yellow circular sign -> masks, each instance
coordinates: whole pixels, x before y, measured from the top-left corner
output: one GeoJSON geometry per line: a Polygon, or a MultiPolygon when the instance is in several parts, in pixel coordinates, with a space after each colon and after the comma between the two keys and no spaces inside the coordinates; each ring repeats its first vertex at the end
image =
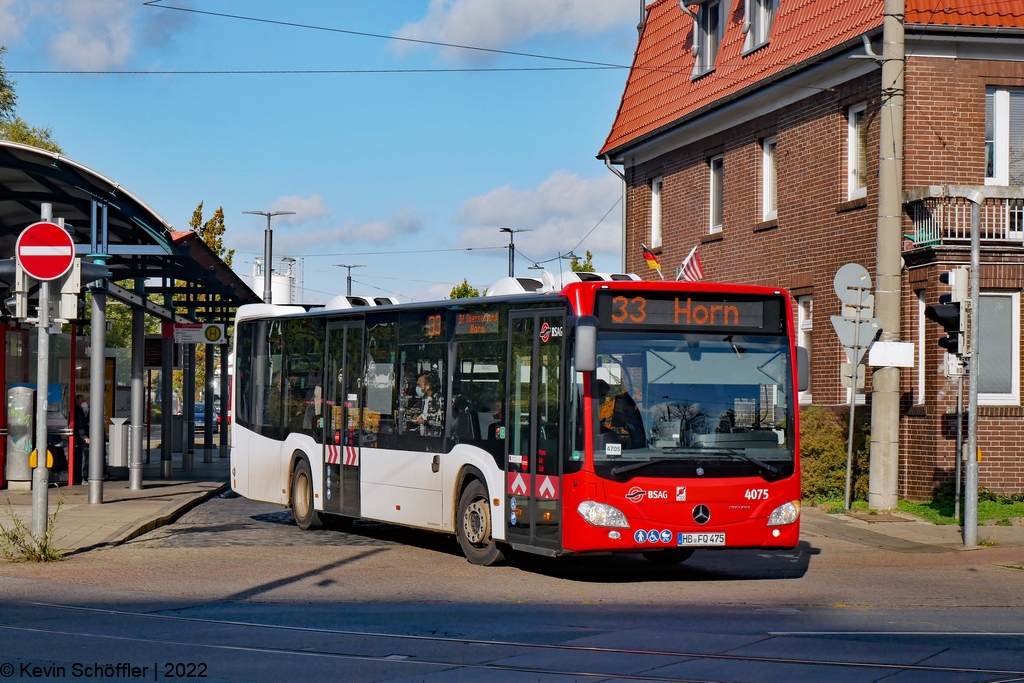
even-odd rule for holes
{"type": "Polygon", "coordinates": [[[219,327],[215,325],[211,325],[205,328],[204,333],[205,338],[211,343],[216,343],[221,339],[222,333],[219,327]]]}

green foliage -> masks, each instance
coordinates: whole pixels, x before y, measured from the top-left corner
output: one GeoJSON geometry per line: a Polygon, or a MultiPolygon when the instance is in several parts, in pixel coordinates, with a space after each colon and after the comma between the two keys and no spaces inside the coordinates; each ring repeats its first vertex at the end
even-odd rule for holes
{"type": "Polygon", "coordinates": [[[12,521],[12,527],[8,529],[0,523],[0,553],[7,559],[14,562],[53,562],[61,560],[65,550],[53,546],[53,536],[58,515],[64,503],[64,496],[60,495],[54,510],[48,517],[46,530],[43,539],[37,543],[30,529],[14,512],[9,498],[7,502],[7,513],[12,521]]]}
{"type": "MultiPolygon", "coordinates": [[[[802,493],[806,500],[820,502],[837,499],[842,500],[845,494],[845,485],[847,450],[848,409],[834,409],[812,406],[801,411],[800,430],[802,493]]],[[[866,500],[868,489],[869,450],[868,421],[865,409],[861,407],[857,411],[855,418],[852,499],[866,500]]]]}
{"type": "Polygon", "coordinates": [[[572,259],[570,264],[572,272],[596,272],[592,262],[593,253],[589,250],[585,252],[585,259],[581,262],[578,256],[572,259]]]}
{"type": "Polygon", "coordinates": [[[468,284],[468,279],[464,279],[463,283],[453,287],[449,295],[449,299],[475,298],[481,296],[480,290],[468,284]]]}
{"type": "MultiPolygon", "coordinates": [[[[954,483],[949,482],[937,488],[932,500],[918,503],[899,501],[899,509],[940,525],[947,525],[959,523],[954,517],[955,505],[954,483]]],[[[992,519],[1005,520],[1011,517],[1024,516],[1024,493],[1005,496],[980,487],[978,497],[978,522],[992,519]]],[[[963,515],[964,496],[961,493],[961,519],[963,515]]]]}
{"type": "Polygon", "coordinates": [[[235,250],[226,250],[223,244],[223,236],[226,230],[223,207],[219,207],[208,221],[203,222],[203,208],[204,202],[200,202],[194,211],[189,223],[190,227],[199,234],[204,243],[219,257],[223,260],[225,264],[231,267],[235,250]]]}
{"type": "Polygon", "coordinates": [[[17,84],[8,77],[4,63],[3,58],[6,53],[6,47],[0,45],[0,138],[14,142],[30,145],[53,152],[62,153],[62,148],[52,139],[52,130],[48,127],[38,127],[32,126],[15,114],[18,100],[14,87],[17,84]]]}

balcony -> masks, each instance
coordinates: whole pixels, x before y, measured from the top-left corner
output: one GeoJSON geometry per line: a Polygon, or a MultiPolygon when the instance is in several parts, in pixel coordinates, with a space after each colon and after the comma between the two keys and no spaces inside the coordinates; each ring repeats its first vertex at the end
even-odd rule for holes
{"type": "Polygon", "coordinates": [[[913,221],[913,234],[904,236],[913,242],[912,248],[928,246],[958,244],[969,244],[971,233],[971,202],[965,198],[970,191],[977,190],[987,197],[981,208],[980,225],[982,243],[998,243],[1024,247],[1024,186],[963,186],[945,185],[915,188],[904,192],[904,202],[913,221]]]}

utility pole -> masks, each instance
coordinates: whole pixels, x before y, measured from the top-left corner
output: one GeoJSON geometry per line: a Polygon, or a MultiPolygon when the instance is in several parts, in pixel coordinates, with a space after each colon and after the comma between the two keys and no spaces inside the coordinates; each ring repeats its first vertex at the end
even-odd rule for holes
{"type": "Polygon", "coordinates": [[[351,270],[354,268],[366,267],[365,265],[359,264],[354,264],[350,265],[344,264],[334,264],[335,267],[347,268],[346,292],[346,296],[351,296],[352,292],[352,283],[351,270]]]}
{"type": "MultiPolygon", "coordinates": [[[[876,280],[876,314],[882,322],[884,341],[899,341],[900,335],[902,220],[902,182],[904,103],[904,0],[884,0],[884,9],[880,126],[876,280]]],[[[881,510],[895,509],[898,503],[900,370],[896,367],[875,368],[873,375],[869,485],[869,507],[881,510]]]]}
{"type": "Polygon", "coordinates": [[[965,472],[964,493],[963,539],[965,547],[977,546],[978,524],[978,442],[977,436],[978,386],[980,375],[980,360],[978,352],[978,316],[980,301],[980,209],[985,197],[976,190],[970,190],[966,197],[971,203],[971,257],[970,280],[970,302],[968,336],[969,363],[968,420],[968,449],[965,472]]]}
{"type": "Polygon", "coordinates": [[[263,212],[261,211],[242,211],[243,214],[259,215],[266,216],[267,220],[267,226],[265,230],[264,261],[264,286],[263,299],[265,303],[272,304],[271,274],[272,254],[272,240],[271,219],[273,216],[286,215],[294,215],[296,212],[286,211],[263,212]]]}
{"type": "Polygon", "coordinates": [[[514,258],[515,254],[514,239],[514,234],[533,231],[529,229],[500,228],[500,232],[507,233],[509,234],[509,277],[514,277],[514,258]]]}

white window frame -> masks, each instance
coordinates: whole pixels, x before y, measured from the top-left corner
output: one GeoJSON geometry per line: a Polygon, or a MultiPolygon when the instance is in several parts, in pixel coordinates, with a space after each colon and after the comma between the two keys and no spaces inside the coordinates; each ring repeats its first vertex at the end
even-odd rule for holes
{"type": "Polygon", "coordinates": [[[745,9],[750,14],[745,17],[747,32],[744,47],[744,54],[754,51],[769,43],[771,27],[778,8],[779,0],[746,0],[745,9]]]}
{"type": "MultiPolygon", "coordinates": [[[[797,345],[807,350],[809,358],[813,360],[813,295],[796,296],[797,308],[797,345]]],[[[811,382],[806,391],[799,392],[798,401],[800,405],[808,405],[812,404],[811,382]]]]}
{"type": "Polygon", "coordinates": [[[979,292],[981,297],[990,296],[997,296],[1010,297],[1011,303],[1011,391],[1007,393],[985,393],[979,392],[978,397],[979,405],[1020,405],[1020,292],[992,290],[979,292]]]}
{"type": "Polygon", "coordinates": [[[652,180],[651,187],[651,223],[650,244],[652,249],[662,247],[662,201],[663,177],[658,177],[652,180]]]}
{"type": "Polygon", "coordinates": [[[712,0],[700,4],[698,19],[694,26],[694,40],[696,51],[696,56],[693,73],[690,78],[696,79],[714,70],[718,51],[721,45],[724,32],[723,9],[726,0],[712,0]],[[715,34],[715,46],[713,51],[709,45],[711,36],[710,25],[713,11],[718,19],[715,34]]]}
{"type": "Polygon", "coordinates": [[[847,199],[852,200],[867,197],[867,178],[865,172],[865,183],[864,187],[858,187],[858,178],[860,174],[859,143],[860,142],[857,115],[866,111],[866,103],[860,103],[849,107],[848,111],[847,142],[848,151],[847,160],[847,199]]]}
{"type": "Polygon", "coordinates": [[[709,233],[721,233],[724,221],[724,187],[719,187],[719,183],[724,186],[724,155],[717,155],[710,158],[708,162],[709,174],[709,233]],[[720,169],[721,179],[716,182],[716,177],[715,168],[717,164],[720,169]],[[716,202],[718,203],[718,214],[719,222],[715,224],[716,202]]]}
{"type": "Polygon", "coordinates": [[[993,92],[993,164],[994,176],[985,178],[985,185],[997,185],[1004,186],[1009,184],[1009,125],[1010,103],[1009,90],[996,88],[993,92]]]}
{"type": "Polygon", "coordinates": [[[777,138],[774,136],[765,138],[762,142],[762,220],[766,221],[777,219],[778,194],[777,171],[777,138]],[[775,206],[771,207],[771,199],[775,199],[775,206]]]}
{"type": "Polygon", "coordinates": [[[915,405],[924,405],[926,401],[925,393],[926,385],[925,358],[926,330],[925,317],[926,302],[925,298],[926,294],[926,290],[920,290],[916,292],[918,305],[917,326],[917,385],[915,395],[915,405]]]}

